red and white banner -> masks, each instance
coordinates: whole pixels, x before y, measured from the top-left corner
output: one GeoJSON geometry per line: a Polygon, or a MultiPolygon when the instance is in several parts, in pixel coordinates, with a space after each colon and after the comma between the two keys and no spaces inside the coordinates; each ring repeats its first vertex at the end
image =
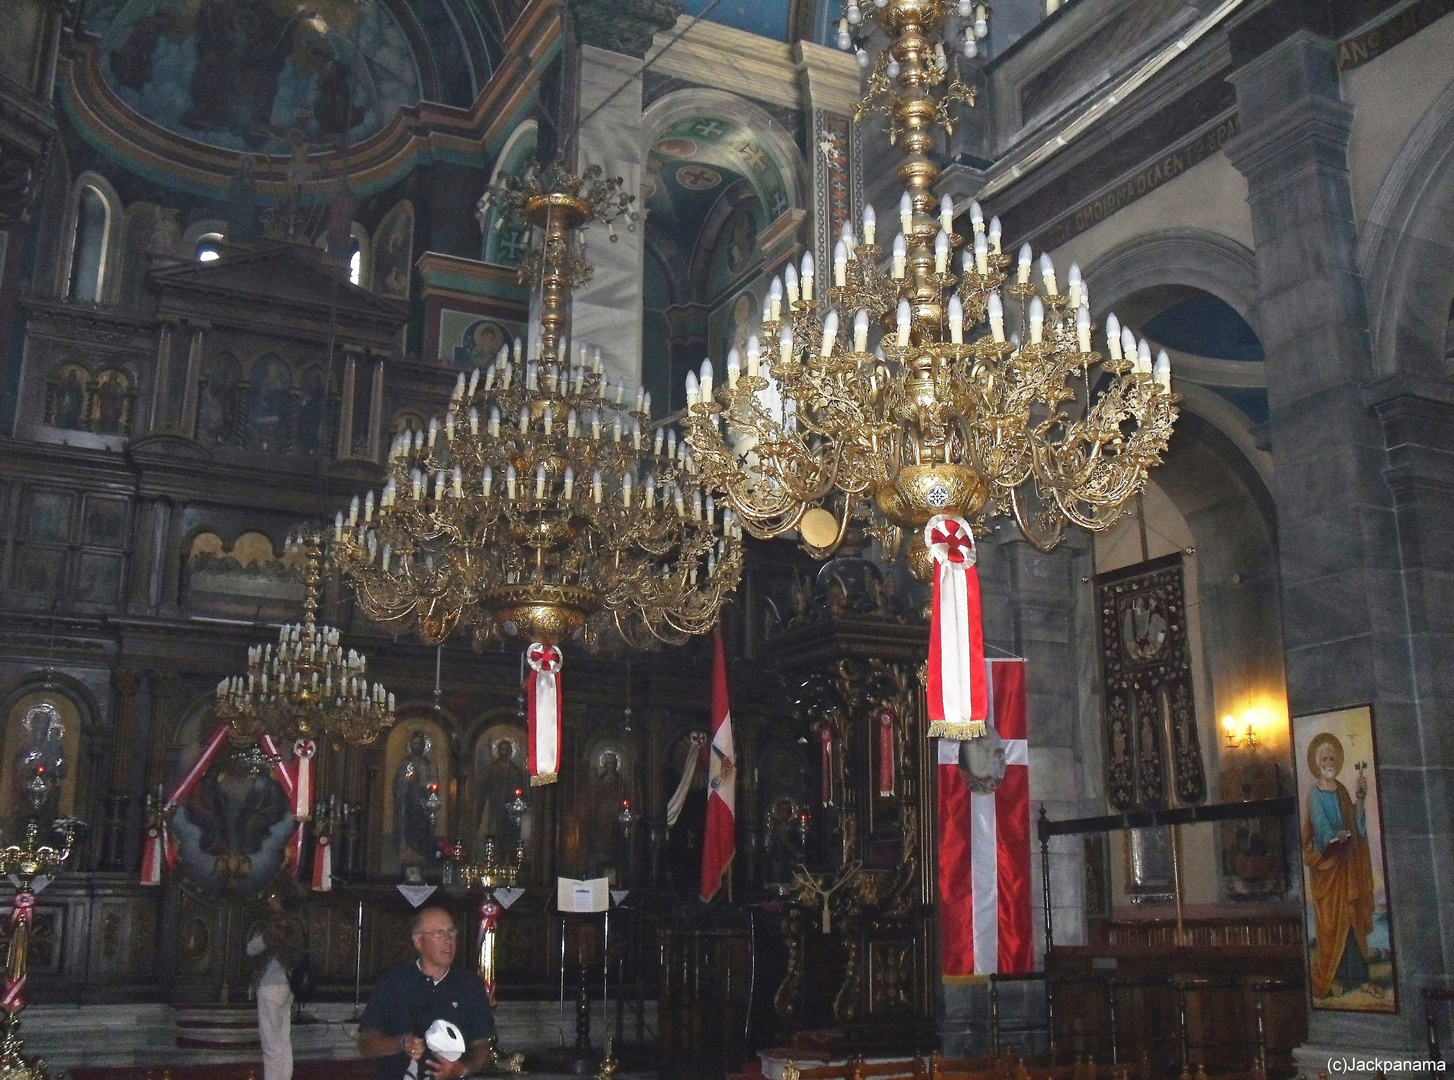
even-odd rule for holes
{"type": "Polygon", "coordinates": [[[526,681],[530,785],[538,786],[556,782],[558,773],[561,739],[562,680],[559,674],[563,656],[556,646],[536,642],[529,646],[526,656],[531,672],[526,681]]]}
{"type": "MultiPolygon", "coordinates": [[[[16,942],[18,937],[17,947],[23,952],[28,946],[28,939],[36,897],[28,888],[15,892],[12,901],[11,924],[11,941],[16,942]]],[[[26,1004],[25,995],[26,975],[22,974],[16,979],[7,970],[3,983],[3,989],[0,993],[0,1009],[12,1014],[23,1010],[26,1004]]]]}
{"type": "Polygon", "coordinates": [[[725,661],[725,653],[721,635],[719,631],[714,636],[714,660],[712,698],[711,751],[709,762],[709,779],[699,896],[705,903],[715,896],[729,870],[735,850],[735,755],[725,661]]]}
{"type": "Polygon", "coordinates": [[[491,893],[487,893],[480,907],[479,939],[480,951],[480,974],[486,990],[489,1002],[493,1007],[497,1001],[496,962],[496,943],[498,919],[504,909],[491,893]]]}
{"type": "Polygon", "coordinates": [[[984,664],[989,690],[989,733],[966,749],[976,776],[969,778],[960,766],[961,742],[942,738],[938,744],[939,881],[943,979],[950,982],[995,974],[1027,973],[1033,969],[1030,814],[1024,660],[989,660],[984,664]]]}
{"type": "Polygon", "coordinates": [[[879,746],[878,791],[879,797],[892,797],[895,792],[895,765],[894,730],[896,714],[890,707],[884,706],[878,714],[879,746]]]}
{"type": "Polygon", "coordinates": [[[331,837],[325,832],[320,832],[316,840],[312,873],[311,878],[311,888],[316,891],[331,891],[331,837]]]}
{"type": "Polygon", "coordinates": [[[207,771],[227,741],[229,728],[224,724],[215,731],[191,767],[165,799],[160,809],[156,829],[148,828],[148,838],[143,853],[140,881],[142,885],[160,885],[163,861],[168,870],[174,870],[177,856],[176,843],[170,835],[168,823],[177,806],[184,801],[207,771]]]}
{"type": "Polygon", "coordinates": [[[984,734],[988,705],[984,676],[984,654],[980,590],[976,567],[977,552],[970,527],[964,519],[949,514],[931,517],[924,530],[924,541],[937,567],[934,580],[927,685],[929,736],[958,740],[974,738],[984,734]]]}

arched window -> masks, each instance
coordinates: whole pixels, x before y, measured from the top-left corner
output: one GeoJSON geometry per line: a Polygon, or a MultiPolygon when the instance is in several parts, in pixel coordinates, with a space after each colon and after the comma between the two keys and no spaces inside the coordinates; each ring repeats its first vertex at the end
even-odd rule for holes
{"type": "Polygon", "coordinates": [[[96,303],[100,298],[107,251],[107,240],[110,221],[110,211],[106,199],[96,187],[88,184],[81,187],[77,202],[70,278],[67,291],[71,299],[86,303],[96,303]]]}
{"type": "Polygon", "coordinates": [[[362,253],[356,238],[351,241],[352,248],[349,263],[349,281],[355,285],[362,285],[362,253]]]}

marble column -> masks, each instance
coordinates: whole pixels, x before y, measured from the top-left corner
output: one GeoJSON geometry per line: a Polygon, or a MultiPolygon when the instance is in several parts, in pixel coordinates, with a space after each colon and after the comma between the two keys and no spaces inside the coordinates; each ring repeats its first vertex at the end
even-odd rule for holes
{"type": "Polygon", "coordinates": [[[818,295],[826,297],[832,270],[832,252],[844,220],[852,220],[855,231],[861,230],[862,200],[862,143],[860,126],[850,122],[860,96],[860,73],[854,56],[802,40],[794,49],[804,93],[805,105],[812,119],[809,139],[812,191],[812,232],[811,247],[814,254],[818,295]]]}
{"type": "Polygon", "coordinates": [[[1367,703],[1373,705],[1399,1002],[1398,1015],[1312,1010],[1307,1044],[1295,1055],[1306,1070],[1325,1069],[1330,1054],[1417,1051],[1423,1036],[1420,990],[1449,971],[1454,925],[1448,791],[1454,754],[1447,682],[1438,690],[1434,659],[1414,627],[1442,619],[1446,648],[1449,616],[1421,608],[1420,588],[1432,563],[1448,563],[1449,488],[1411,484],[1405,504],[1391,487],[1399,462],[1389,449],[1423,442],[1448,449],[1451,428],[1447,403],[1407,425],[1406,395],[1378,391],[1346,164],[1353,109],[1341,100],[1335,42],[1301,29],[1233,73],[1242,131],[1223,150],[1247,179],[1258,276],[1258,326],[1266,355],[1289,706],[1293,716],[1367,703]]]}
{"type": "Polygon", "coordinates": [[[371,351],[370,355],[374,360],[370,391],[368,442],[367,456],[371,461],[379,462],[384,440],[384,395],[385,355],[371,351]]]}
{"type": "Polygon", "coordinates": [[[211,328],[209,323],[198,321],[190,321],[191,338],[182,393],[180,429],[180,433],[190,438],[195,436],[195,429],[198,401],[198,388],[203,362],[203,340],[205,331],[211,328]]]}
{"type": "MultiPolygon", "coordinates": [[[[575,292],[570,337],[575,346],[587,343],[601,347],[606,377],[614,384],[624,383],[633,388],[640,385],[644,250],[644,227],[623,217],[614,224],[615,240],[610,240],[607,227],[595,223],[586,230],[587,258],[594,268],[592,279],[575,292]]],[[[580,113],[582,120],[577,168],[599,165],[608,177],[622,176],[625,193],[639,197],[632,211],[638,213],[643,164],[641,140],[642,86],[637,59],[584,44],[580,50],[580,113]]]]}
{"type": "Polygon", "coordinates": [[[153,376],[151,412],[149,419],[151,432],[155,433],[166,429],[169,423],[169,401],[171,354],[174,333],[180,321],[176,316],[163,314],[157,316],[157,353],[153,376]]]}
{"type": "Polygon", "coordinates": [[[352,457],[353,431],[358,360],[362,352],[360,347],[346,344],[343,348],[344,356],[344,370],[342,382],[335,456],[336,460],[346,460],[352,457]]]}

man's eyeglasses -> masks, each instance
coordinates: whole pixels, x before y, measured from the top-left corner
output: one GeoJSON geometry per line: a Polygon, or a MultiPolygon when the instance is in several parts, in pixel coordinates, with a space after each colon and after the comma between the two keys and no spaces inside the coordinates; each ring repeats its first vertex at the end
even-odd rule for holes
{"type": "Polygon", "coordinates": [[[440,929],[428,931],[419,931],[417,936],[431,937],[437,939],[442,939],[446,938],[453,939],[458,937],[459,933],[458,929],[452,927],[447,929],[440,929]]]}

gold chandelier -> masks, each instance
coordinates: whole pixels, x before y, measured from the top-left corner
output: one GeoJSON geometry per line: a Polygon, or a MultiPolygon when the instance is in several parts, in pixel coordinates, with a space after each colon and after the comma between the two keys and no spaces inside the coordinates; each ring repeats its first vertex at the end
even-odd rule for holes
{"type": "MultiPolygon", "coordinates": [[[[869,529],[892,555],[909,532],[908,562],[926,581],[931,569],[920,531],[935,514],[958,514],[982,532],[990,516],[1011,514],[1026,537],[1042,551],[1055,547],[1069,522],[1097,532],[1116,522],[1166,448],[1177,412],[1165,353],[1153,365],[1148,347],[1107,317],[1106,355],[1093,351],[1088,293],[1074,265],[1062,292],[1049,256],[1040,259],[1041,287],[1032,282],[1032,253],[1024,246],[1011,284],[997,218],[986,227],[979,204],[970,206],[973,235],[955,275],[950,256],[963,241],[953,233],[954,207],[947,195],[937,206],[931,191],[940,171],[930,158],[937,127],[952,129],[951,105],[975,97],[943,50],[946,0],[876,0],[861,7],[849,0],[839,44],[853,45],[848,28],[876,24],[891,41],[874,65],[854,121],[876,110],[890,117],[890,139],[906,152],[896,174],[904,185],[896,237],[887,251],[876,245],[877,222],[871,205],[864,209],[861,237],[844,221],[825,302],[816,297],[811,255],[772,283],[763,323],[765,346],[755,338],[726,357],[726,386],[714,385],[711,361],[688,379],[687,436],[708,487],[722,492],[749,533],[768,538],[796,529],[810,553],[825,557],[841,542],[850,518],[865,502],[875,509],[869,529]],[[1006,336],[1007,298],[1018,301],[1021,332],[1006,336]],[[880,347],[870,354],[870,328],[882,330],[880,347]]],[[[975,24],[966,41],[982,35],[983,10],[972,8],[975,24]]]]}
{"type": "Polygon", "coordinates": [[[337,628],[316,623],[321,575],[322,537],[310,532],[302,532],[289,538],[289,546],[303,548],[305,593],[303,622],[281,626],[277,643],[249,647],[247,675],[225,678],[217,684],[216,714],[228,725],[234,742],[250,742],[263,735],[290,739],[325,737],[335,742],[368,745],[395,722],[395,699],[379,682],[368,683],[366,657],[350,648],[345,655],[337,628]]]}
{"type": "Polygon", "coordinates": [[[540,289],[539,341],[527,357],[521,341],[501,349],[489,367],[460,374],[444,418],[431,420],[427,431],[401,432],[389,451],[389,477],[381,493],[354,500],[338,543],[338,561],[371,620],[416,630],[425,642],[438,645],[461,622],[472,625],[475,640],[557,643],[580,633],[591,643],[608,623],[633,647],[682,641],[710,630],[742,570],[741,533],[733,514],[703,490],[685,440],[659,426],[652,433],[649,395],[637,391],[634,409],[625,406],[625,386],[609,384],[598,350],[582,346],[574,357],[565,336],[572,290],[592,273],[573,231],[591,220],[609,224],[630,209],[619,179],[604,179],[598,166],[577,176],[556,163],[543,169],[535,165],[489,193],[503,214],[527,221],[536,240],[521,266],[521,279],[540,289]]]}

